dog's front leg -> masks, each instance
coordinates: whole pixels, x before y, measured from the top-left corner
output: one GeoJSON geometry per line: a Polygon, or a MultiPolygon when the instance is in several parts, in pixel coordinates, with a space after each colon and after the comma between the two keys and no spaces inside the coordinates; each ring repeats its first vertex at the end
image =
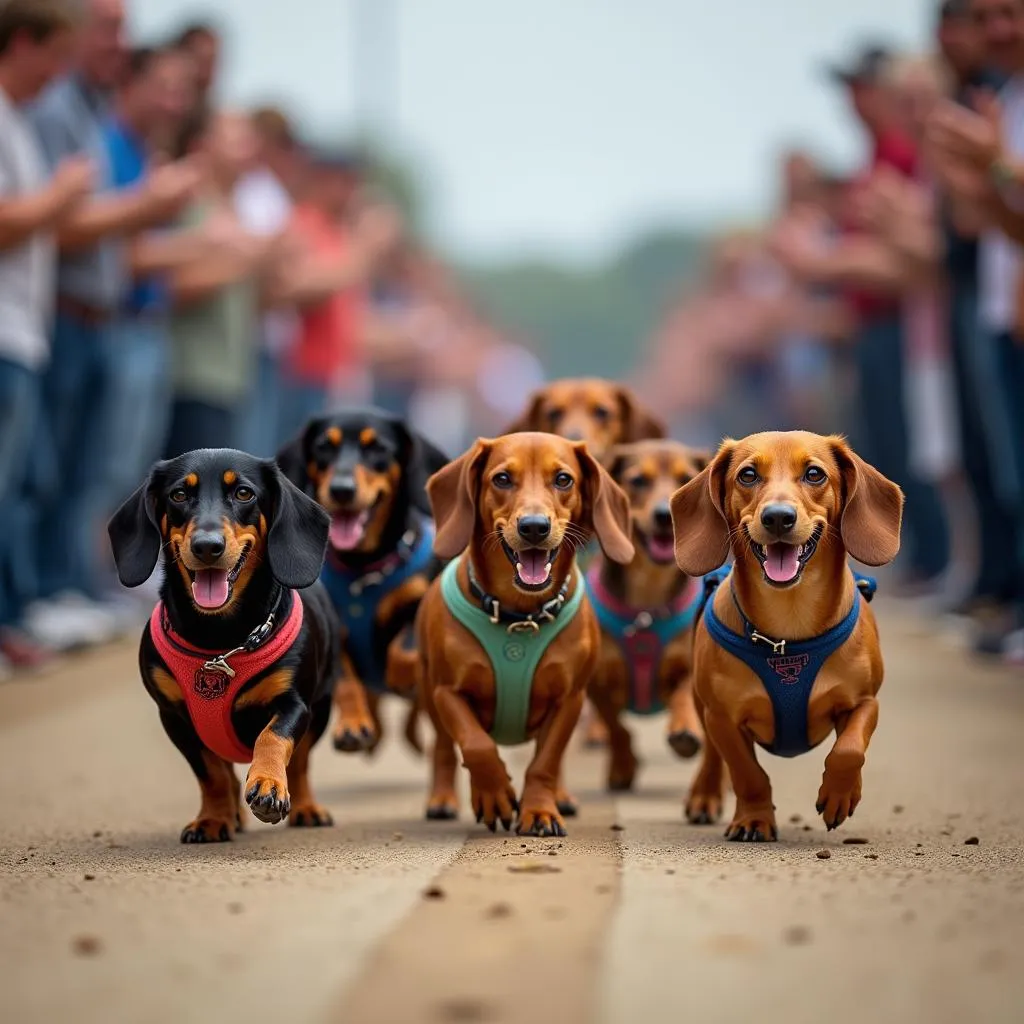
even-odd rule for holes
{"type": "Polygon", "coordinates": [[[337,716],[333,732],[333,744],[336,750],[349,753],[373,749],[377,738],[377,731],[364,686],[357,676],[349,656],[342,654],[343,674],[334,686],[333,701],[337,716]]]}
{"type": "Polygon", "coordinates": [[[483,821],[493,833],[499,818],[507,831],[511,829],[513,817],[518,807],[511,780],[494,741],[483,729],[470,706],[458,693],[448,687],[440,686],[433,691],[434,704],[441,724],[458,746],[462,754],[464,764],[470,774],[472,806],[478,822],[483,821]]]}
{"type": "Polygon", "coordinates": [[[877,725],[879,709],[877,699],[873,696],[865,699],[836,723],[837,739],[825,762],[825,769],[816,805],[829,831],[836,828],[853,814],[861,799],[862,786],[861,773],[870,739],[877,725]]]}
{"type": "Polygon", "coordinates": [[[266,823],[278,823],[289,815],[291,804],[287,770],[297,743],[304,737],[310,722],[310,712],[296,692],[290,689],[268,705],[273,717],[255,741],[252,760],[244,787],[245,798],[253,814],[266,823]]]}
{"type": "Polygon", "coordinates": [[[668,744],[679,757],[686,759],[692,758],[700,751],[703,734],[698,713],[695,704],[692,679],[687,675],[678,684],[672,693],[669,702],[668,744]]]}
{"type": "Polygon", "coordinates": [[[728,768],[736,795],[737,803],[733,818],[724,835],[732,841],[764,842],[778,840],[770,781],[755,755],[752,738],[722,712],[713,708],[705,708],[704,722],[710,740],[720,753],[728,768]]]}
{"type": "Polygon", "coordinates": [[[583,707],[585,695],[582,691],[570,694],[561,702],[542,728],[537,744],[535,756],[527,769],[517,833],[541,837],[566,835],[565,825],[557,805],[557,794],[565,751],[578,722],[583,707]]]}

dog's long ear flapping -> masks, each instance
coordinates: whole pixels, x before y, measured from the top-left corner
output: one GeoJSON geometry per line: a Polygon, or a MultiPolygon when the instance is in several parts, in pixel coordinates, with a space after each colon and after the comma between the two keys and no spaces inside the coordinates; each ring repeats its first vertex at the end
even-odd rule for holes
{"type": "Polygon", "coordinates": [[[275,460],[283,475],[306,494],[313,496],[313,484],[309,478],[308,467],[311,457],[312,443],[324,429],[327,422],[324,418],[316,418],[309,421],[297,437],[287,443],[278,451],[275,460]]]}
{"type": "Polygon", "coordinates": [[[540,417],[544,396],[542,388],[532,394],[524,411],[517,419],[507,426],[502,433],[507,434],[536,431],[542,431],[546,428],[540,421],[540,417]]]}
{"type": "Polygon", "coordinates": [[[865,565],[879,566],[892,562],[900,548],[902,514],[905,500],[901,489],[853,452],[845,440],[836,437],[832,442],[832,450],[843,475],[844,502],[841,515],[840,530],[844,546],[852,557],[865,565]]]}
{"type": "Polygon", "coordinates": [[[395,420],[396,431],[403,435],[403,472],[405,476],[408,496],[413,506],[426,515],[430,515],[432,511],[427,491],[427,483],[430,478],[449,464],[449,458],[429,440],[407,426],[404,421],[395,420]]]}
{"type": "Polygon", "coordinates": [[[155,569],[162,546],[162,539],[157,520],[156,505],[164,471],[164,463],[156,463],[146,480],[120,507],[109,520],[107,529],[120,582],[127,587],[138,587],[147,581],[155,569]]]}
{"type": "Polygon", "coordinates": [[[588,505],[587,513],[595,535],[605,555],[611,560],[620,564],[629,564],[635,556],[635,549],[630,539],[631,525],[631,514],[627,496],[609,473],[589,452],[584,443],[580,442],[573,446],[585,478],[584,485],[584,499],[588,505]]]}
{"type": "Polygon", "coordinates": [[[433,474],[427,482],[426,488],[436,527],[433,552],[441,559],[450,559],[459,555],[470,544],[476,520],[481,468],[494,442],[479,438],[468,451],[433,474]]]}
{"type": "Polygon", "coordinates": [[[623,435],[621,440],[626,443],[639,441],[664,439],[667,435],[666,426],[660,419],[643,406],[631,389],[622,385],[618,387],[618,397],[622,412],[623,422],[623,435]]]}
{"type": "Polygon", "coordinates": [[[319,577],[326,551],[330,519],[325,510],[286,477],[275,462],[267,461],[264,465],[264,480],[271,499],[272,511],[267,539],[267,560],[274,578],[283,586],[290,589],[301,589],[311,586],[319,577]]]}
{"type": "Polygon", "coordinates": [[[709,464],[695,477],[676,492],[671,499],[676,561],[680,569],[689,576],[702,576],[722,566],[728,557],[730,532],[724,509],[724,481],[730,465],[734,443],[726,440],[709,464]]]}

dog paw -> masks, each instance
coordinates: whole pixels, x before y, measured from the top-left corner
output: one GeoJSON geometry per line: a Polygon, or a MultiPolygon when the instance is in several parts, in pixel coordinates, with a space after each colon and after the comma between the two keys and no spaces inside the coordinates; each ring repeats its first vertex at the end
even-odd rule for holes
{"type": "Polygon", "coordinates": [[[861,799],[861,787],[859,776],[854,784],[844,784],[830,779],[827,772],[819,790],[815,808],[822,817],[828,831],[835,829],[852,817],[861,799]]]}
{"type": "Polygon", "coordinates": [[[250,774],[246,781],[245,797],[251,811],[261,821],[273,824],[279,823],[288,815],[290,808],[290,796],[285,779],[268,776],[250,774]]]}
{"type": "Polygon", "coordinates": [[[551,837],[563,837],[567,835],[564,823],[559,813],[552,808],[542,807],[532,808],[524,807],[521,812],[516,831],[518,835],[546,838],[551,837]]]}
{"type": "Polygon", "coordinates": [[[607,787],[610,792],[627,792],[633,789],[636,773],[639,766],[639,760],[631,752],[617,755],[613,752],[609,770],[607,787]]]}
{"type": "Polygon", "coordinates": [[[453,791],[440,791],[431,794],[426,809],[425,816],[427,820],[436,820],[447,821],[458,820],[458,801],[456,795],[453,791]]]}
{"type": "Polygon", "coordinates": [[[667,740],[670,747],[679,758],[686,759],[691,759],[701,750],[702,744],[701,739],[690,730],[684,729],[669,734],[667,740]]]}
{"type": "Polygon", "coordinates": [[[374,751],[379,741],[379,736],[371,721],[350,721],[342,719],[336,724],[332,737],[333,745],[336,750],[347,753],[355,753],[363,751],[370,752],[374,751]]]}
{"type": "Polygon", "coordinates": [[[690,824],[699,825],[711,825],[716,823],[720,820],[723,810],[723,802],[720,793],[704,792],[693,790],[689,795],[685,805],[685,817],[690,824]]]}
{"type": "Polygon", "coordinates": [[[759,808],[744,809],[738,807],[735,815],[725,833],[726,838],[734,842],[777,842],[778,834],[774,814],[771,809],[759,808]]]}
{"type": "Polygon", "coordinates": [[[333,825],[333,817],[327,809],[320,805],[312,802],[306,804],[292,807],[289,813],[289,825],[293,827],[325,827],[333,825]]]}
{"type": "Polygon", "coordinates": [[[506,831],[510,831],[516,813],[519,807],[515,793],[510,781],[496,788],[481,788],[471,784],[471,803],[477,822],[485,824],[492,833],[496,831],[499,819],[506,831]]]}
{"type": "Polygon", "coordinates": [[[556,792],[556,805],[559,813],[564,817],[574,817],[578,815],[579,806],[575,798],[566,789],[558,789],[556,792]]]}
{"type": "Polygon", "coordinates": [[[606,725],[601,719],[595,716],[586,723],[584,734],[583,745],[585,749],[603,749],[609,745],[609,733],[606,725]]]}
{"type": "Polygon", "coordinates": [[[236,827],[228,818],[203,817],[190,822],[181,832],[180,841],[184,844],[213,843],[232,841],[236,827]]]}

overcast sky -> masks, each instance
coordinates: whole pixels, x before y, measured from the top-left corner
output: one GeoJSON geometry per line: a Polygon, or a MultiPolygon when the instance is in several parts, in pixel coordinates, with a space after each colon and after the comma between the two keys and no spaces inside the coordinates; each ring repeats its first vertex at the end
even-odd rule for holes
{"type": "MultiPolygon", "coordinates": [[[[354,131],[361,110],[371,110],[378,125],[424,172],[435,238],[462,256],[495,258],[543,252],[575,259],[597,258],[650,225],[744,218],[766,210],[774,190],[771,159],[782,143],[807,143],[839,168],[850,166],[862,148],[841,98],[820,75],[820,64],[866,39],[879,38],[917,49],[929,44],[934,0],[517,0],[222,0],[204,5],[231,34],[222,93],[232,101],[282,100],[320,130],[354,131]]],[[[186,0],[130,0],[139,37],[150,37],[204,8],[186,0]]]]}

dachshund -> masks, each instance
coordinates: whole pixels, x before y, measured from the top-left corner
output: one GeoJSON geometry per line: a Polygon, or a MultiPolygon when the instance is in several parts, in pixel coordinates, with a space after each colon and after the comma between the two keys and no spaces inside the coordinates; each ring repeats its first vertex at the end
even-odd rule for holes
{"type": "Polygon", "coordinates": [[[811,751],[835,731],[835,741],[827,757],[815,808],[831,831],[855,812],[862,795],[862,767],[878,718],[883,665],[876,622],[869,605],[875,582],[851,571],[848,556],[870,567],[892,562],[899,550],[904,497],[901,489],[856,455],[841,437],[784,431],[725,441],[708,467],[672,497],[676,561],[685,574],[696,576],[713,573],[732,552],[734,565],[708,578],[708,600],[695,634],[693,675],[696,704],[706,735],[703,758],[685,807],[690,823],[711,824],[722,815],[723,765],[728,770],[737,798],[734,816],[725,834],[732,841],[776,841],[778,833],[769,778],[755,757],[754,744],[787,758],[811,751]]]}
{"type": "Polygon", "coordinates": [[[384,694],[396,694],[414,700],[406,721],[406,739],[419,752],[415,698],[417,665],[412,625],[422,596],[442,565],[432,554],[434,530],[425,488],[428,477],[448,463],[447,457],[395,416],[376,408],[352,408],[312,419],[298,437],[279,452],[276,460],[287,477],[325,508],[330,517],[329,547],[321,577],[343,626],[342,648],[344,673],[335,690],[336,722],[333,735],[335,748],[348,752],[375,749],[383,733],[378,701],[384,694]]]}
{"type": "Polygon", "coordinates": [[[424,702],[438,732],[427,818],[457,817],[455,744],[470,775],[472,807],[477,819],[494,832],[498,819],[508,831],[516,813],[518,834],[537,836],[566,835],[563,815],[575,813],[575,805],[560,783],[563,755],[582,709],[586,689],[597,663],[601,635],[575,557],[595,534],[607,558],[625,565],[635,554],[629,536],[629,509],[624,493],[582,444],[542,433],[520,433],[477,442],[465,454],[429,479],[428,492],[437,525],[435,554],[451,560],[424,598],[416,623],[424,702]],[[537,745],[519,801],[497,747],[536,739],[537,745]]]}
{"type": "Polygon", "coordinates": [[[608,729],[610,738],[609,790],[631,790],[639,763],[633,751],[631,736],[622,719],[626,711],[645,717],[669,709],[668,743],[678,756],[691,759],[699,751],[702,731],[694,704],[690,677],[694,622],[703,597],[702,582],[679,573],[675,560],[670,500],[673,493],[704,469],[711,457],[673,441],[645,441],[613,448],[606,462],[610,474],[627,495],[632,515],[632,539],[637,555],[627,567],[599,558],[587,571],[588,593],[602,629],[601,657],[588,696],[608,729]]]}
{"type": "Polygon", "coordinates": [[[143,683],[158,708],[164,731],[192,768],[201,789],[201,810],[180,834],[183,843],[227,842],[243,827],[242,796],[257,819],[274,824],[287,817],[292,826],[330,826],[331,814],[314,799],[308,780],[309,753],[328,723],[332,689],[340,669],[339,630],[330,602],[318,579],[328,537],[328,515],[282,475],[275,463],[229,449],[206,449],[156,464],[146,480],[124,503],[107,524],[120,582],[137,588],[151,576],[162,554],[164,574],[160,599],[142,635],[139,660],[143,683]],[[233,765],[250,764],[241,790],[233,765]]]}

